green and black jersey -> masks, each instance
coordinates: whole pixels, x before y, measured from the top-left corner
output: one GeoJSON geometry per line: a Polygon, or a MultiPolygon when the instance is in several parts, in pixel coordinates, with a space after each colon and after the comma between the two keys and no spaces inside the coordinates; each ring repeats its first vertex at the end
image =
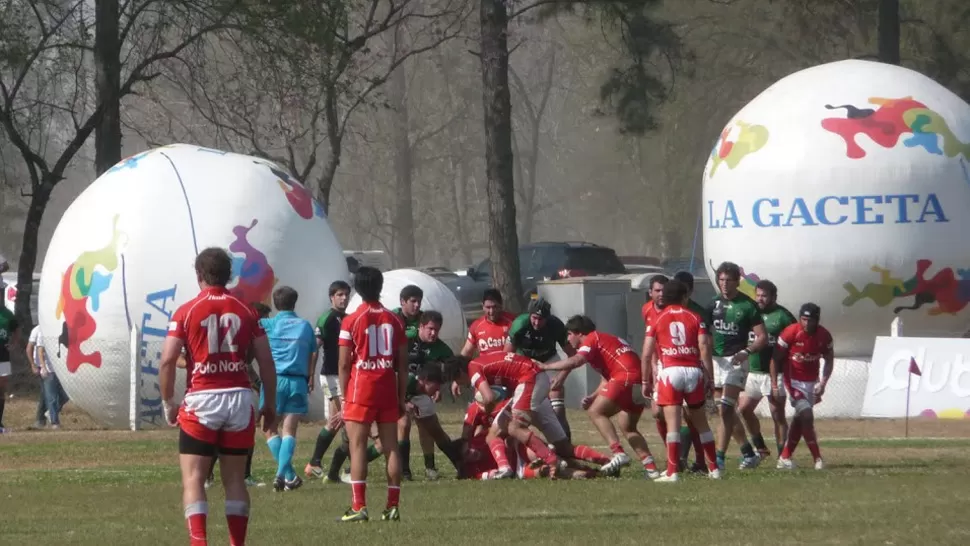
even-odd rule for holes
{"type": "Polygon", "coordinates": [[[405,325],[405,333],[407,338],[412,339],[417,339],[417,333],[419,326],[420,314],[412,318],[409,318],[405,316],[401,308],[396,308],[391,311],[396,314],[401,318],[405,325]]]}
{"type": "Polygon", "coordinates": [[[0,303],[0,362],[9,362],[11,359],[9,350],[7,346],[13,335],[18,330],[19,325],[17,320],[12,312],[0,303]]]}
{"type": "Polygon", "coordinates": [[[433,362],[440,362],[455,355],[448,345],[439,339],[432,343],[423,342],[418,336],[412,337],[408,336],[408,343],[409,365],[409,372],[413,374],[418,372],[426,363],[433,362]]]}
{"type": "Polygon", "coordinates": [[[518,354],[531,358],[540,362],[546,362],[557,354],[557,345],[565,346],[567,335],[563,322],[556,316],[547,317],[544,328],[537,330],[532,326],[529,313],[524,313],[515,319],[509,331],[509,337],[514,350],[518,354]]]}
{"type": "Polygon", "coordinates": [[[418,387],[418,379],[415,373],[409,373],[406,387],[405,400],[409,400],[419,394],[418,387]]]}
{"type": "MultiPolygon", "coordinates": [[[[783,330],[788,326],[796,322],[795,317],[785,308],[775,304],[771,309],[761,313],[768,340],[767,346],[758,353],[750,355],[749,360],[749,368],[751,372],[762,373],[769,373],[770,369],[770,363],[775,345],[778,337],[783,330]]],[[[753,331],[749,334],[749,343],[754,342],[754,334],[753,331]]]]}
{"type": "Polygon", "coordinates": [[[745,294],[738,292],[734,298],[729,300],[720,295],[714,298],[707,308],[707,317],[709,328],[713,336],[714,356],[723,357],[732,356],[745,348],[755,326],[763,323],[763,319],[755,301],[745,294]]]}
{"type": "Polygon", "coordinates": [[[346,316],[345,312],[331,308],[321,315],[318,319],[315,326],[315,335],[321,345],[321,351],[323,360],[320,370],[320,375],[338,375],[339,347],[339,334],[342,321],[346,316]]]}

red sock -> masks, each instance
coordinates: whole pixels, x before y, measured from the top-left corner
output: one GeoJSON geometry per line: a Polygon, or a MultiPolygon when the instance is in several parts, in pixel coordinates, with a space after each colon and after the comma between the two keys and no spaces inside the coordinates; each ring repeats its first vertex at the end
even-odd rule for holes
{"type": "Polygon", "coordinates": [[[641,461],[645,469],[653,471],[656,471],[657,469],[654,458],[650,455],[646,455],[641,461]]]}
{"type": "Polygon", "coordinates": [[[659,435],[662,441],[666,444],[666,441],[668,430],[667,424],[665,420],[656,420],[656,424],[659,435]]]}
{"type": "Polygon", "coordinates": [[[615,442],[611,444],[610,444],[609,448],[613,454],[619,454],[624,453],[624,451],[620,443],[619,442],[615,442]]]}
{"type": "Polygon", "coordinates": [[[388,492],[387,509],[399,506],[400,496],[401,489],[400,486],[388,486],[388,492]]]}
{"type": "Polygon", "coordinates": [[[499,438],[494,438],[488,444],[492,455],[496,463],[500,469],[510,467],[506,451],[505,441],[499,438]]]}
{"type": "Polygon", "coordinates": [[[791,459],[792,456],[802,435],[802,428],[800,420],[794,419],[789,429],[789,434],[784,448],[780,456],[783,459],[791,459]]]}
{"type": "Polygon", "coordinates": [[[225,500],[225,512],[230,538],[230,546],[245,546],[249,516],[249,505],[247,502],[238,500],[225,500]]]}
{"type": "Polygon", "coordinates": [[[538,475],[538,470],[530,466],[526,466],[523,470],[523,479],[534,479],[542,476],[538,475]]]}
{"type": "Polygon", "coordinates": [[[669,476],[677,473],[680,454],[680,435],[678,431],[673,433],[668,433],[666,438],[667,460],[666,474],[669,476]]]}
{"type": "Polygon", "coordinates": [[[540,439],[530,432],[525,446],[529,449],[539,458],[552,465],[556,460],[555,454],[549,450],[547,445],[540,439]]]}
{"type": "Polygon", "coordinates": [[[805,440],[805,442],[812,455],[814,461],[821,458],[820,451],[817,442],[816,432],[813,425],[805,428],[802,434],[805,440]]]}
{"type": "Polygon", "coordinates": [[[196,502],[185,507],[185,516],[188,530],[190,537],[190,546],[207,546],[207,502],[196,502]]]}
{"type": "Polygon", "coordinates": [[[688,423],[692,444],[695,454],[695,458],[697,462],[703,464],[704,457],[703,454],[704,450],[703,443],[700,438],[700,435],[696,428],[690,423],[688,423]]]}
{"type": "Polygon", "coordinates": [[[351,481],[352,491],[352,508],[354,511],[358,511],[366,506],[366,481],[351,481]]]}
{"type": "Polygon", "coordinates": [[[713,433],[709,430],[704,433],[698,435],[702,447],[703,457],[706,461],[708,470],[711,471],[717,470],[716,451],[713,433]]]}
{"type": "Polygon", "coordinates": [[[605,464],[609,462],[610,458],[603,454],[586,445],[578,445],[574,447],[573,456],[578,459],[598,464],[605,464]]]}

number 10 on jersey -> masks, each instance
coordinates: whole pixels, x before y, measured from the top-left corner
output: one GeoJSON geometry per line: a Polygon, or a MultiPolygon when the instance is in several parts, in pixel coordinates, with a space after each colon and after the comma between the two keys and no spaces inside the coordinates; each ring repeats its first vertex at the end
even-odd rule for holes
{"type": "Polygon", "coordinates": [[[394,347],[393,340],[394,332],[392,324],[381,324],[367,326],[366,333],[368,340],[368,358],[388,357],[393,354],[394,347]]]}

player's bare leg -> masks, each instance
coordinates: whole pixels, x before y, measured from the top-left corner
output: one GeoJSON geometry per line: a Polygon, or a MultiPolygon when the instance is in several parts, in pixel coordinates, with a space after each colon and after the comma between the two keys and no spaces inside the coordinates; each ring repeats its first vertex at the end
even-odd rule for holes
{"type": "Polygon", "coordinates": [[[416,418],[415,423],[418,429],[422,451],[424,455],[427,474],[429,479],[437,479],[437,471],[434,459],[434,447],[437,446],[446,456],[460,474],[461,466],[460,454],[453,449],[453,442],[443,428],[437,415],[433,415],[425,418],[416,418]],[[430,470],[434,470],[433,478],[430,470]]]}
{"type": "Polygon", "coordinates": [[[767,448],[760,433],[760,424],[754,414],[754,410],[759,400],[748,397],[744,390],[740,390],[738,401],[735,425],[732,432],[733,437],[740,447],[743,459],[740,468],[755,468],[763,457],[761,453],[767,453],[767,448]],[[760,446],[756,441],[754,447],[749,441],[745,430],[746,426],[753,435],[760,439],[760,446]],[[755,446],[760,452],[755,452],[755,446]],[[746,403],[751,407],[745,408],[746,403]],[[753,421],[753,430],[751,422],[753,421]]]}
{"type": "Polygon", "coordinates": [[[817,443],[817,438],[814,426],[814,416],[810,404],[806,399],[795,400],[795,413],[786,443],[777,464],[778,469],[793,469],[794,465],[791,459],[800,439],[804,436],[806,445],[809,449],[814,460],[815,470],[823,470],[824,466],[817,443]]]}
{"type": "Polygon", "coordinates": [[[378,423],[378,436],[381,441],[382,451],[386,458],[386,474],[388,486],[387,503],[381,519],[399,521],[399,505],[401,489],[402,469],[402,456],[397,446],[396,441],[398,437],[399,422],[397,423],[378,423]]]}
{"type": "Polygon", "coordinates": [[[784,447],[788,436],[789,430],[787,418],[785,414],[785,397],[776,397],[769,395],[768,400],[769,407],[774,426],[774,432],[778,450],[779,456],[784,447]]]}
{"type": "Polygon", "coordinates": [[[707,410],[705,406],[701,406],[696,408],[687,407],[686,412],[694,427],[698,434],[701,446],[698,456],[700,461],[706,462],[709,477],[713,479],[720,479],[720,473],[716,461],[716,452],[714,438],[714,434],[710,428],[707,416],[707,410]]]}
{"type": "Polygon", "coordinates": [[[316,442],[313,455],[303,471],[308,478],[321,478],[325,475],[321,465],[323,457],[338,434],[343,426],[343,421],[334,417],[339,414],[340,410],[339,399],[335,398],[328,399],[328,414],[329,418],[326,426],[321,429],[316,442]]]}
{"type": "Polygon", "coordinates": [[[204,486],[213,457],[196,455],[180,454],[179,459],[182,478],[184,512],[189,533],[191,546],[207,546],[207,541],[206,529],[208,509],[207,500],[204,486]]]}
{"type": "Polygon", "coordinates": [[[742,422],[750,435],[753,443],[761,456],[765,457],[769,454],[766,446],[763,440],[760,422],[755,414],[755,410],[762,399],[750,396],[745,392],[741,392],[739,400],[738,409],[742,422]]]}
{"type": "Polygon", "coordinates": [[[597,396],[593,401],[587,412],[591,421],[609,446],[612,456],[611,461],[602,467],[601,471],[611,473],[630,464],[631,460],[620,443],[618,434],[610,418],[620,412],[619,408],[609,399],[604,396],[597,396]]]}
{"type": "Polygon", "coordinates": [[[680,405],[668,405],[662,407],[665,420],[673,432],[668,432],[666,439],[667,463],[664,475],[656,480],[661,483],[675,482],[679,480],[678,473],[680,454],[680,434],[679,432],[682,415],[682,411],[680,405]]]}
{"type": "Polygon", "coordinates": [[[512,409],[512,418],[508,426],[509,435],[531,450],[541,459],[550,465],[559,465],[559,460],[556,454],[550,450],[544,441],[533,433],[530,427],[533,419],[532,412],[512,409]]]}
{"type": "Polygon", "coordinates": [[[651,479],[655,479],[659,477],[660,473],[657,468],[655,461],[650,451],[646,440],[638,429],[638,424],[641,418],[642,412],[633,412],[621,411],[617,414],[619,427],[633,450],[643,465],[646,476],[651,479]]]}
{"type": "MultiPolygon", "coordinates": [[[[368,463],[367,458],[367,446],[370,428],[370,423],[347,421],[344,426],[347,433],[350,453],[350,458],[352,498],[352,507],[343,517],[343,521],[367,521],[368,517],[366,507],[366,484],[368,463]]],[[[393,429],[395,435],[391,445],[396,445],[396,424],[393,429]]]]}
{"type": "MultiPolygon", "coordinates": [[[[683,422],[687,425],[689,431],[691,443],[695,454],[695,460],[693,464],[690,468],[690,472],[703,473],[707,473],[707,468],[704,462],[704,457],[703,447],[699,432],[690,416],[689,408],[684,407],[682,411],[683,422]]],[[[683,445],[680,451],[684,452],[683,445]]],[[[705,417],[705,423],[707,422],[705,417]]]]}
{"type": "Polygon", "coordinates": [[[406,414],[397,421],[397,436],[396,441],[400,451],[402,467],[402,478],[409,481],[412,479],[410,464],[410,443],[411,421],[410,415],[406,414]]]}
{"type": "Polygon", "coordinates": [[[668,429],[668,425],[664,413],[663,408],[654,401],[651,407],[651,412],[655,422],[657,430],[662,442],[666,445],[666,440],[668,429]]]}
{"type": "MultiPolygon", "coordinates": [[[[722,389],[719,389],[722,393],[720,399],[719,409],[721,424],[717,434],[717,464],[719,469],[724,468],[724,461],[726,452],[737,421],[737,412],[736,410],[737,402],[741,389],[740,387],[726,384],[722,389]]],[[[715,396],[718,389],[715,390],[715,396]]]]}
{"type": "Polygon", "coordinates": [[[220,473],[225,492],[225,512],[230,538],[230,546],[244,546],[247,534],[250,506],[250,499],[246,483],[246,463],[247,455],[234,455],[220,454],[219,459],[220,473]]]}
{"type": "Polygon", "coordinates": [[[496,463],[497,468],[490,478],[497,479],[513,478],[515,473],[511,466],[509,459],[509,453],[507,448],[506,439],[509,435],[510,421],[500,416],[493,424],[490,428],[486,436],[486,444],[496,463]]]}

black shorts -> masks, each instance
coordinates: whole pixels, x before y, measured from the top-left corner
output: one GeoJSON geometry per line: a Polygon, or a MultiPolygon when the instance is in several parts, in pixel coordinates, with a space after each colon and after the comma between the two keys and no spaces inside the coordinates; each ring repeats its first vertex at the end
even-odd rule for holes
{"type": "Polygon", "coordinates": [[[219,449],[217,445],[200,440],[189,435],[184,430],[180,429],[179,436],[179,454],[211,457],[215,457],[220,455],[241,456],[245,456],[249,454],[249,449],[239,448],[225,448],[219,449]]]}

